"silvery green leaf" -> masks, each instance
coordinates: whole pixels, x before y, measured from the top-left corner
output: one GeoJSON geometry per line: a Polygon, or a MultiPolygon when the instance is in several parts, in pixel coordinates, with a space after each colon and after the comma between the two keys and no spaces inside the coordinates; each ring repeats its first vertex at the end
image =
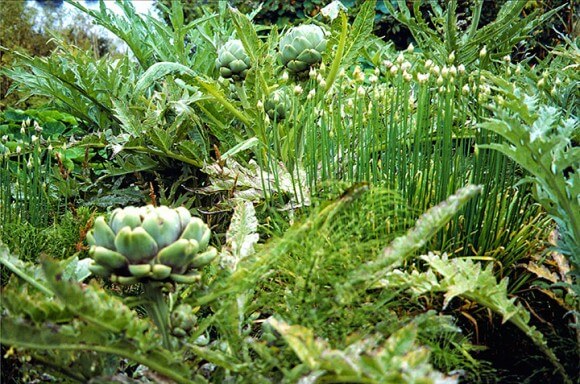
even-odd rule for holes
{"type": "Polygon", "coordinates": [[[259,241],[259,236],[257,232],[258,222],[253,204],[251,201],[238,200],[234,209],[234,213],[228,230],[226,234],[226,245],[222,251],[221,260],[222,264],[234,271],[239,261],[246,257],[250,256],[255,253],[254,246],[259,241]]]}

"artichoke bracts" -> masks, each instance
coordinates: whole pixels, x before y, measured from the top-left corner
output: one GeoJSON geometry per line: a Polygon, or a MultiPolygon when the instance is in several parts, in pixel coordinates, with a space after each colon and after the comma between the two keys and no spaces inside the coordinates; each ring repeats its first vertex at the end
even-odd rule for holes
{"type": "Polygon", "coordinates": [[[287,91],[283,88],[274,91],[270,95],[264,104],[264,108],[269,117],[273,119],[281,120],[285,118],[287,113],[290,111],[292,103],[287,91]]]}
{"type": "Polygon", "coordinates": [[[223,45],[217,52],[218,56],[216,60],[216,66],[223,78],[233,78],[235,81],[242,80],[246,77],[247,72],[251,66],[250,59],[244,49],[242,42],[239,40],[230,40],[223,45]]]}
{"type": "Polygon", "coordinates": [[[322,61],[322,53],[325,51],[327,42],[323,29],[315,25],[310,24],[293,27],[281,38],[279,46],[282,62],[282,64],[288,68],[288,70],[294,73],[299,73],[307,71],[310,67],[319,63],[322,61]]]}
{"type": "Polygon", "coordinates": [[[181,337],[188,335],[193,329],[197,323],[197,317],[195,316],[193,308],[187,304],[181,304],[175,308],[171,314],[170,322],[173,335],[181,337]]]}
{"type": "Polygon", "coordinates": [[[144,207],[134,207],[118,208],[113,211],[108,224],[102,216],[96,219],[93,229],[87,233],[87,241],[90,246],[89,253],[94,262],[89,268],[95,275],[110,277],[112,281],[129,284],[141,281],[170,281],[185,283],[193,283],[202,276],[194,271],[211,262],[217,255],[216,249],[208,246],[211,234],[209,227],[200,219],[192,216],[188,210],[182,207],[174,209],[164,206],[156,207],[149,205],[144,207]]]}

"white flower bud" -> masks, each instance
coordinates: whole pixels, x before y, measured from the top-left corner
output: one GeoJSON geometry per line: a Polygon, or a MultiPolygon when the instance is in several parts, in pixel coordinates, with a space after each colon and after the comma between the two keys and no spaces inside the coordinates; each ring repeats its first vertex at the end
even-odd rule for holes
{"type": "Polygon", "coordinates": [[[403,63],[404,61],[404,56],[402,52],[397,56],[397,57],[396,61],[399,65],[403,63]]]}
{"type": "Polygon", "coordinates": [[[410,62],[406,61],[403,64],[402,62],[401,69],[405,71],[406,71],[410,69],[412,65],[411,64],[410,62]]]}
{"type": "Polygon", "coordinates": [[[480,50],[479,54],[480,58],[482,58],[486,57],[487,53],[487,51],[486,46],[482,46],[484,47],[480,50]]]}
{"type": "Polygon", "coordinates": [[[390,68],[390,72],[392,75],[396,75],[396,74],[398,71],[398,67],[395,65],[394,65],[390,68]]]}
{"type": "Polygon", "coordinates": [[[442,76],[441,75],[437,78],[436,82],[438,86],[441,86],[443,84],[444,80],[442,76]]]}
{"type": "Polygon", "coordinates": [[[542,77],[537,83],[538,88],[542,88],[545,84],[545,78],[542,77]]]}
{"type": "Polygon", "coordinates": [[[433,65],[433,61],[430,59],[428,59],[425,63],[425,68],[428,69],[433,65]]]}
{"type": "Polygon", "coordinates": [[[469,94],[470,90],[470,88],[468,84],[465,84],[462,88],[462,93],[465,95],[469,94]]]}
{"type": "Polygon", "coordinates": [[[32,168],[32,164],[31,159],[30,157],[27,162],[27,165],[26,165],[28,169],[31,169],[32,168]]]}
{"type": "Polygon", "coordinates": [[[364,87],[363,86],[359,86],[357,90],[357,95],[360,96],[364,96],[366,92],[365,91],[364,87]]]}
{"type": "Polygon", "coordinates": [[[431,72],[436,76],[438,76],[440,73],[440,67],[438,65],[434,65],[431,69],[431,72]]]}
{"type": "Polygon", "coordinates": [[[313,68],[312,67],[309,71],[309,78],[314,79],[316,77],[317,73],[315,69],[313,68]]]}
{"type": "Polygon", "coordinates": [[[315,97],[316,93],[315,89],[311,89],[313,90],[310,90],[307,96],[307,99],[310,100],[315,97]]]}
{"type": "Polygon", "coordinates": [[[406,71],[403,71],[403,78],[406,82],[410,82],[412,79],[412,75],[406,71]]]}
{"type": "Polygon", "coordinates": [[[16,153],[19,154],[20,154],[22,150],[20,146],[17,146],[16,149],[16,153]]]}
{"type": "Polygon", "coordinates": [[[456,76],[457,74],[457,68],[453,65],[449,68],[449,72],[451,76],[456,76]]]}
{"type": "Polygon", "coordinates": [[[361,66],[356,66],[353,72],[353,77],[356,82],[360,83],[364,82],[365,78],[365,74],[362,71],[360,67],[361,66]]]}
{"type": "Polygon", "coordinates": [[[342,78],[344,78],[346,75],[345,69],[343,67],[339,72],[338,76],[342,78]]]}
{"type": "Polygon", "coordinates": [[[326,88],[327,84],[325,80],[323,79],[322,78],[319,82],[320,87],[322,88],[326,88]]]}
{"type": "Polygon", "coordinates": [[[293,90],[295,95],[298,96],[302,94],[303,93],[303,89],[300,85],[296,85],[293,90]]]}
{"type": "Polygon", "coordinates": [[[421,74],[423,73],[417,73],[417,80],[422,84],[428,81],[429,77],[429,73],[421,74]]]}
{"type": "Polygon", "coordinates": [[[413,43],[410,43],[409,46],[408,46],[406,51],[409,53],[413,53],[414,51],[414,47],[413,43]]]}
{"type": "Polygon", "coordinates": [[[466,70],[464,65],[462,64],[460,64],[457,68],[459,73],[462,74],[464,74],[466,70]]]}
{"type": "Polygon", "coordinates": [[[282,82],[285,82],[289,80],[289,76],[288,72],[284,71],[281,77],[282,82]]]}
{"type": "Polygon", "coordinates": [[[507,63],[511,62],[511,58],[510,55],[506,55],[502,58],[503,60],[503,61],[507,63]]]}
{"type": "Polygon", "coordinates": [[[455,52],[453,51],[449,54],[448,58],[448,62],[451,64],[453,64],[455,60],[455,52]]]}
{"type": "Polygon", "coordinates": [[[264,109],[264,105],[262,101],[260,100],[258,100],[257,105],[258,110],[259,110],[263,111],[264,109]]]}
{"type": "Polygon", "coordinates": [[[390,69],[393,65],[392,61],[388,60],[384,60],[386,61],[383,61],[383,65],[384,65],[386,69],[390,69]]]}

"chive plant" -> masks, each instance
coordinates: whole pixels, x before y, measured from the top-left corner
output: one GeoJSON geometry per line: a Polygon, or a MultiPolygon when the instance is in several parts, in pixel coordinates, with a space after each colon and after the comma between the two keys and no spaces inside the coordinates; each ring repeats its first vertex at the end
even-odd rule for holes
{"type": "Polygon", "coordinates": [[[538,209],[533,208],[526,186],[514,187],[522,173],[516,164],[500,153],[478,148],[478,145],[501,141],[498,135],[477,129],[476,124],[488,117],[489,111],[484,106],[490,96],[491,90],[478,71],[469,72],[450,55],[445,65],[439,65],[404,51],[393,61],[385,60],[381,67],[367,73],[357,66],[351,74],[341,70],[331,90],[325,93],[324,68],[312,70],[308,81],[300,83],[305,89],[303,96],[295,92],[289,119],[267,121],[264,170],[276,175],[280,160],[292,175],[295,190],[303,191],[304,184],[314,194],[329,182],[336,181],[351,183],[364,182],[387,187],[398,192],[412,208],[423,211],[443,200],[456,190],[468,184],[484,185],[485,193],[469,202],[464,209],[436,239],[437,248],[482,256],[499,255],[498,250],[506,246],[518,251],[500,262],[512,265],[527,250],[517,245],[513,230],[522,231],[528,236],[539,230],[528,224],[542,220],[538,209]],[[301,170],[306,176],[305,182],[299,182],[301,170]]]}
{"type": "MultiPolygon", "coordinates": [[[[35,227],[42,228],[48,226],[52,207],[50,201],[48,192],[50,183],[51,167],[50,148],[43,148],[41,144],[42,129],[35,121],[32,127],[29,119],[22,124],[20,132],[20,138],[5,147],[14,147],[14,152],[5,151],[0,159],[0,235],[4,235],[11,224],[27,223],[35,227]]],[[[8,142],[8,136],[3,139],[8,142]]]]}

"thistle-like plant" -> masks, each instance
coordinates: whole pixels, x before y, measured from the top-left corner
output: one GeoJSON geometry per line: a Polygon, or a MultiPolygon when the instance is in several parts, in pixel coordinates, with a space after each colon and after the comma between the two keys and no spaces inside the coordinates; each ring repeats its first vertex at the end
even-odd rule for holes
{"type": "Polygon", "coordinates": [[[574,269],[573,274],[577,279],[580,268],[580,148],[577,144],[580,133],[580,122],[576,116],[564,117],[561,111],[554,107],[540,104],[536,96],[530,95],[499,78],[493,77],[499,93],[494,104],[490,107],[494,114],[492,118],[481,124],[482,128],[492,131],[502,136],[507,142],[490,144],[479,146],[500,151],[521,165],[531,175],[523,180],[534,183],[534,196],[558,225],[558,244],[560,252],[568,257],[574,269]]]}
{"type": "Polygon", "coordinates": [[[217,257],[217,250],[208,246],[210,240],[211,232],[207,225],[200,219],[192,216],[186,208],[171,209],[165,206],[146,206],[144,207],[128,207],[116,209],[107,223],[102,215],[95,220],[94,228],[87,235],[87,241],[90,246],[89,253],[95,262],[89,268],[94,274],[110,278],[114,282],[129,284],[142,282],[148,310],[163,337],[165,347],[171,350],[171,342],[169,336],[169,311],[163,291],[163,282],[171,282],[191,284],[200,280],[201,276],[199,270],[217,257]]]}

